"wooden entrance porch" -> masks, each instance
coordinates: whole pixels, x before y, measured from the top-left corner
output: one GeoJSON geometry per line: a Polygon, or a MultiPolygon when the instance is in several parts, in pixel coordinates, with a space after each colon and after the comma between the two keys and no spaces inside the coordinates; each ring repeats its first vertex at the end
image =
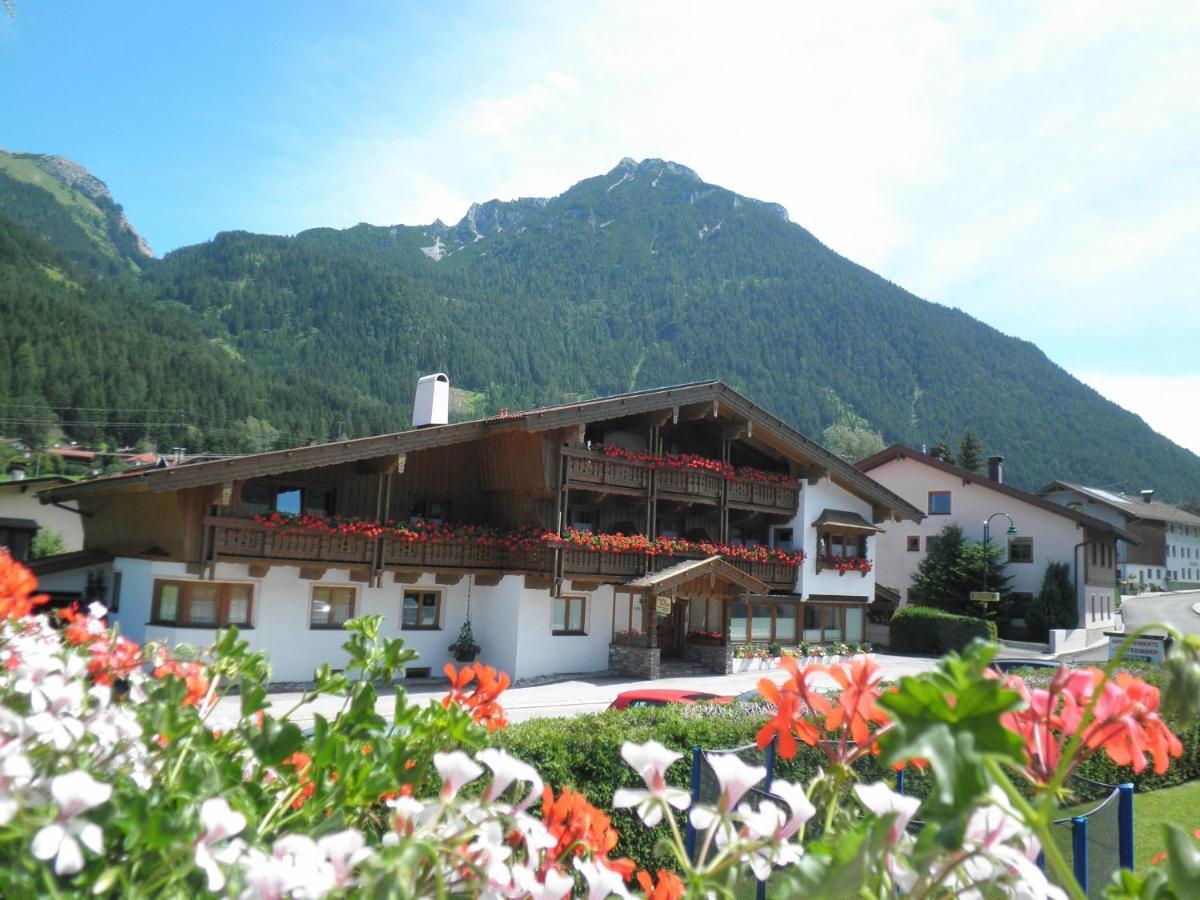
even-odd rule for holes
{"type": "Polygon", "coordinates": [[[720,673],[732,672],[732,650],[729,638],[729,621],[731,602],[746,594],[763,594],[769,591],[768,585],[718,556],[700,560],[687,560],[616,587],[613,615],[613,637],[610,647],[610,670],[646,678],[657,678],[663,657],[677,656],[700,663],[708,670],[720,673]],[[693,622],[694,612],[703,609],[703,623],[693,622]]]}

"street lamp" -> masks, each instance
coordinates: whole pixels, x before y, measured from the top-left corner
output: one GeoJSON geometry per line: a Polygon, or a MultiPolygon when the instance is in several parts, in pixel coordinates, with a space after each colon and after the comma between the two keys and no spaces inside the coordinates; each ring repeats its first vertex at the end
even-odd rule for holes
{"type": "Polygon", "coordinates": [[[983,590],[987,591],[988,574],[990,568],[987,550],[990,540],[990,526],[991,520],[1001,515],[1009,521],[1009,527],[1006,533],[1010,536],[1019,534],[1012,517],[1005,513],[1001,512],[993,514],[987,518],[984,523],[984,535],[983,542],[985,551],[983,573],[983,590]]]}

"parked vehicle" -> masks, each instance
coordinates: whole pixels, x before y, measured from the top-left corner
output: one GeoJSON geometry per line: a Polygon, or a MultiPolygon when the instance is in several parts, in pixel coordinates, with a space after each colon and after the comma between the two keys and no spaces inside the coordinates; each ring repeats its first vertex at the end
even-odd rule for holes
{"type": "Polygon", "coordinates": [[[728,703],[732,701],[732,697],[713,694],[708,692],[673,689],[638,689],[620,693],[610,705],[609,709],[624,709],[675,704],[689,705],[701,702],[728,703]]]}

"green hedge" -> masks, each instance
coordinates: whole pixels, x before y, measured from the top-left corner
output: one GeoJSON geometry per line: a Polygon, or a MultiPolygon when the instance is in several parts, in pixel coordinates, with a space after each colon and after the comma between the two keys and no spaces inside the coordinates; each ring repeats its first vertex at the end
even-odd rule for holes
{"type": "Polygon", "coordinates": [[[995,622],[949,613],[933,607],[915,606],[906,606],[895,613],[890,624],[890,647],[896,651],[935,655],[939,655],[952,650],[960,650],[977,637],[995,642],[998,638],[995,622]]]}
{"type": "MultiPolygon", "coordinates": [[[[607,712],[566,719],[536,719],[511,726],[493,735],[495,744],[535,766],[556,793],[563,785],[582,792],[597,807],[610,812],[621,839],[615,854],[632,857],[642,868],[655,869],[661,866],[674,867],[668,856],[655,854],[655,844],[669,832],[665,824],[650,830],[640,824],[631,810],[612,810],[611,799],[617,787],[642,787],[641,781],[622,759],[619,751],[626,740],[640,743],[653,739],[684,755],[666,773],[668,784],[689,789],[692,746],[717,749],[750,745],[769,714],[762,705],[735,704],[726,706],[656,707],[607,712]]],[[[793,760],[777,760],[776,777],[806,784],[827,761],[818,749],[802,746],[793,760]]],[[[884,780],[894,784],[894,774],[880,766],[874,758],[865,759],[857,768],[866,781],[884,780]]],[[[925,785],[910,769],[910,791],[924,795],[925,785]]],[[[685,825],[682,814],[677,817],[681,830],[685,825]]]]}

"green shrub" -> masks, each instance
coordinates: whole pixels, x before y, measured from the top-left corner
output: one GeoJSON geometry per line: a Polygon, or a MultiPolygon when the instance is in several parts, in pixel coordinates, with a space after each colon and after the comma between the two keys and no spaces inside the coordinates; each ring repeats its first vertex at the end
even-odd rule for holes
{"type": "Polygon", "coordinates": [[[995,642],[997,638],[996,625],[992,622],[977,618],[949,613],[932,607],[918,606],[908,606],[901,609],[893,616],[890,627],[890,644],[892,649],[904,652],[938,655],[951,650],[959,651],[976,637],[995,642]]]}
{"type": "MultiPolygon", "coordinates": [[[[768,716],[768,707],[761,704],[701,704],[691,707],[650,707],[558,719],[534,719],[494,733],[493,743],[536,767],[556,793],[565,786],[582,792],[592,804],[611,813],[613,822],[621,837],[615,854],[632,857],[643,868],[673,867],[669,858],[655,855],[655,845],[667,832],[666,824],[654,829],[644,828],[630,810],[612,810],[612,795],[618,787],[642,787],[639,777],[623,760],[619,751],[626,740],[639,743],[654,739],[684,756],[665,773],[670,784],[687,789],[690,785],[691,748],[722,749],[750,745],[768,716]]],[[[827,761],[819,749],[801,746],[794,760],[776,760],[775,776],[806,784],[827,761]]],[[[857,765],[865,781],[884,780],[893,785],[895,776],[870,756],[857,765]]],[[[923,796],[927,788],[923,777],[910,768],[907,791],[923,796]]],[[[685,821],[681,813],[677,818],[682,830],[685,821]]]]}

